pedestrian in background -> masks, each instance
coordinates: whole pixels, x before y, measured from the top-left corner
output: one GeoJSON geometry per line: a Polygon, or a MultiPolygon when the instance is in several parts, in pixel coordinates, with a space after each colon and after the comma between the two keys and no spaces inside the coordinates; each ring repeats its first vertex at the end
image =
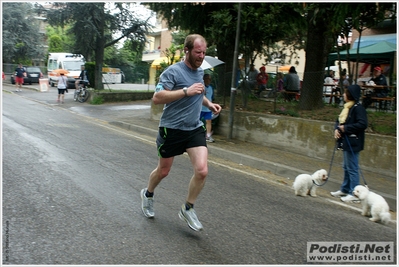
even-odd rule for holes
{"type": "MultiPolygon", "coordinates": [[[[215,142],[213,138],[212,137],[212,111],[207,107],[203,105],[202,108],[200,117],[202,121],[205,121],[206,131],[206,141],[209,142],[215,142]]],[[[213,99],[213,88],[210,84],[211,82],[211,78],[210,74],[204,74],[203,81],[204,79],[205,91],[205,97],[210,101],[214,100],[213,99]]]]}
{"type": "Polygon", "coordinates": [[[334,133],[334,138],[338,141],[337,148],[343,150],[343,160],[344,178],[340,190],[331,193],[332,196],[337,197],[341,197],[341,201],[348,202],[359,200],[352,194],[355,186],[359,185],[359,152],[364,149],[365,131],[368,125],[367,113],[365,109],[359,102],[361,94],[361,89],[359,85],[351,85],[346,89],[344,91],[344,106],[336,122],[334,133]]]}
{"type": "MultiPolygon", "coordinates": [[[[289,70],[289,73],[284,76],[284,87],[285,91],[291,92],[295,92],[299,93],[300,89],[300,80],[298,75],[294,66],[291,66],[289,70]]],[[[289,101],[290,101],[294,98],[295,99],[291,94],[285,94],[285,99],[289,101]]]]}
{"type": "Polygon", "coordinates": [[[260,67],[260,73],[258,73],[257,78],[256,77],[258,89],[257,96],[260,97],[261,92],[265,91],[266,89],[267,84],[269,76],[268,75],[266,72],[266,70],[265,66],[260,67]]]}
{"type": "Polygon", "coordinates": [[[248,81],[250,88],[250,90],[255,90],[253,89],[257,88],[257,76],[259,73],[260,72],[256,69],[254,64],[251,64],[250,67],[250,69],[248,73],[248,81]]]}
{"type": "Polygon", "coordinates": [[[21,63],[19,63],[17,68],[15,70],[15,79],[16,89],[17,87],[16,92],[21,91],[22,91],[21,89],[24,82],[24,77],[26,76],[26,72],[21,63]]]}
{"type": "Polygon", "coordinates": [[[388,86],[387,80],[384,74],[382,74],[382,70],[381,67],[378,66],[373,69],[373,77],[369,80],[372,81],[375,85],[386,86],[381,90],[375,90],[374,95],[377,97],[387,97],[389,92],[387,85],[388,86]]]}
{"type": "Polygon", "coordinates": [[[221,106],[213,103],[204,96],[205,88],[203,81],[204,71],[200,67],[204,59],[207,46],[206,40],[201,35],[193,34],[186,37],[184,45],[185,60],[169,66],[161,75],[153,96],[153,104],[165,104],[159,125],[159,130],[156,141],[159,159],[157,167],[150,174],[147,187],[141,190],[140,196],[142,200],[141,209],[145,216],[150,218],[154,217],[154,190],[164,178],[168,175],[174,161],[174,157],[187,152],[194,171],[189,184],[185,204],[183,204],[178,214],[181,220],[185,221],[192,230],[199,231],[203,229],[194,209],[194,204],[198,196],[203,189],[208,172],[207,162],[208,158],[208,151],[205,137],[206,131],[200,116],[202,105],[207,106],[214,114],[220,114],[221,106]]]}
{"type": "Polygon", "coordinates": [[[62,72],[58,78],[57,88],[58,90],[58,97],[57,102],[60,102],[61,99],[61,103],[64,103],[64,95],[67,90],[67,79],[64,75],[62,72]]]}
{"type": "Polygon", "coordinates": [[[377,66],[373,68],[373,74],[372,78],[367,82],[372,85],[375,85],[386,86],[382,89],[371,90],[371,92],[366,92],[366,96],[363,100],[363,104],[366,109],[373,103],[371,97],[387,97],[389,92],[388,87],[386,76],[382,74],[382,70],[381,67],[377,66]]]}
{"type": "Polygon", "coordinates": [[[88,72],[89,71],[85,70],[85,65],[81,65],[81,70],[80,74],[78,78],[75,82],[75,92],[78,88],[79,83],[80,84],[84,84],[84,86],[87,86],[89,83],[88,76],[88,72]]]}
{"type": "Polygon", "coordinates": [[[277,75],[277,92],[282,92],[284,90],[284,86],[283,73],[279,72],[277,75]]]}

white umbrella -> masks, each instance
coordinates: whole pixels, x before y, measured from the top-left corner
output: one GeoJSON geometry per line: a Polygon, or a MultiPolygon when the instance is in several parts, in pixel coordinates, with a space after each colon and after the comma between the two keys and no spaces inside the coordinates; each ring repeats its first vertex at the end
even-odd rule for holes
{"type": "Polygon", "coordinates": [[[219,65],[224,64],[224,62],[216,58],[209,56],[205,56],[205,57],[201,66],[200,67],[205,70],[206,69],[214,68],[214,67],[219,65]]]}

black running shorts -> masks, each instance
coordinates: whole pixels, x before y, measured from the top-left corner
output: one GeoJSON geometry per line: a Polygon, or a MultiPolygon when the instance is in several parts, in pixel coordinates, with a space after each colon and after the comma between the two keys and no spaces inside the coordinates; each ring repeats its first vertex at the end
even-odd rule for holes
{"type": "Polygon", "coordinates": [[[159,127],[159,131],[156,140],[158,152],[158,156],[164,158],[168,158],[183,154],[187,148],[203,146],[207,146],[206,140],[205,138],[206,130],[204,126],[203,126],[191,131],[185,131],[176,129],[172,129],[163,127],[159,127]]]}

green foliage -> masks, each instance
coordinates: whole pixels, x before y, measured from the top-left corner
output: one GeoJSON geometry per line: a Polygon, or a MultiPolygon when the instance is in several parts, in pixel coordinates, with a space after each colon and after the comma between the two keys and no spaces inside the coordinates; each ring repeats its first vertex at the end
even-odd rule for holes
{"type": "Polygon", "coordinates": [[[141,82],[143,78],[147,82],[149,78],[148,70],[150,66],[148,63],[141,61],[142,57],[142,52],[134,51],[132,48],[132,40],[128,40],[124,42],[123,47],[118,49],[116,45],[105,48],[104,59],[104,63],[110,66],[120,68],[124,72],[126,81],[132,83],[141,82]]]}
{"type": "Polygon", "coordinates": [[[283,108],[285,107],[280,107],[280,108],[276,110],[276,114],[279,115],[286,115],[294,117],[300,117],[300,115],[294,110],[290,110],[283,108]]]}
{"type": "Polygon", "coordinates": [[[140,62],[135,63],[133,66],[126,71],[124,70],[126,77],[127,81],[129,81],[135,83],[141,83],[142,79],[144,79],[144,82],[147,83],[149,79],[149,68],[151,67],[149,63],[140,61],[140,62]]]}
{"type": "Polygon", "coordinates": [[[54,2],[53,4],[56,8],[48,10],[47,18],[51,25],[63,26],[67,24],[71,25],[70,32],[74,33],[75,39],[74,47],[72,53],[77,53],[81,54],[90,62],[93,58],[97,66],[94,70],[94,84],[99,90],[103,88],[101,71],[104,61],[105,48],[114,45],[123,39],[127,39],[131,40],[131,47],[135,52],[142,51],[144,47],[149,26],[148,21],[144,21],[138,18],[134,12],[130,7],[133,3],[125,2],[114,2],[110,3],[100,2],[54,2]]]}
{"type": "Polygon", "coordinates": [[[102,96],[94,96],[90,103],[91,104],[96,105],[100,105],[104,103],[104,100],[102,96]]]}
{"type": "MultiPolygon", "coordinates": [[[[219,74],[218,94],[225,95],[229,93],[230,89],[229,81],[232,73],[225,70],[232,70],[235,49],[236,31],[239,3],[219,3],[211,2],[201,3],[197,2],[193,3],[173,3],[155,2],[153,3],[142,3],[166,19],[170,27],[189,32],[201,34],[206,38],[209,47],[213,47],[209,55],[216,56],[221,60],[225,62],[225,68],[217,70],[219,74]]],[[[240,45],[238,53],[243,54],[246,66],[253,62],[258,56],[264,56],[266,63],[277,57],[284,58],[284,50],[288,47],[273,47],[275,42],[287,40],[293,48],[303,48],[306,30],[306,20],[301,12],[301,4],[295,3],[246,3],[241,5],[240,41],[240,45]]]]}
{"type": "Polygon", "coordinates": [[[75,42],[75,38],[73,34],[74,33],[70,33],[70,26],[66,24],[63,28],[60,26],[47,26],[46,29],[46,33],[48,40],[48,44],[49,48],[48,49],[49,52],[69,52],[73,51],[73,46],[75,42]]]}
{"type": "Polygon", "coordinates": [[[63,52],[65,51],[63,47],[63,43],[61,37],[58,35],[51,35],[48,41],[49,47],[49,52],[63,52]]]}
{"type": "Polygon", "coordinates": [[[39,30],[38,20],[34,18],[36,14],[33,14],[33,7],[31,3],[27,2],[4,2],[2,5],[2,28],[2,52],[3,62],[17,63],[20,62],[27,62],[31,65],[33,59],[42,59],[44,55],[44,52],[40,44],[40,41],[42,37],[39,30]]]}
{"type": "MultiPolygon", "coordinates": [[[[238,6],[241,5],[240,42],[240,47],[238,52],[243,54],[246,67],[261,55],[267,63],[276,58],[281,58],[285,64],[289,62],[303,60],[298,58],[295,51],[306,47],[306,61],[303,92],[305,97],[301,101],[300,109],[318,109],[323,107],[321,99],[315,99],[317,90],[322,90],[324,68],[326,64],[326,58],[332,47],[336,47],[336,39],[341,29],[345,24],[345,19],[349,17],[353,18],[355,28],[358,29],[366,23],[367,27],[371,27],[384,18],[387,10],[392,11],[392,18],[396,18],[395,3],[364,3],[360,5],[356,3],[304,3],[284,3],[280,2],[250,3],[241,4],[233,3],[196,2],[192,3],[173,3],[156,2],[144,4],[167,20],[170,26],[204,35],[209,46],[216,45],[218,57],[226,63],[225,69],[231,70],[233,65],[234,51],[238,13],[238,6]],[[284,42],[282,46],[277,46],[275,43],[280,41],[284,42]],[[293,56],[288,59],[288,54],[293,56]]],[[[217,94],[229,92],[228,76],[232,74],[224,71],[220,73],[221,83],[217,94]]]]}
{"type": "Polygon", "coordinates": [[[397,124],[396,122],[397,118],[397,114],[393,113],[381,112],[373,111],[369,111],[367,112],[369,127],[372,132],[383,134],[392,135],[396,135],[397,129],[397,124]]]}
{"type": "Polygon", "coordinates": [[[186,36],[190,33],[189,32],[184,30],[180,30],[180,31],[173,32],[171,33],[172,37],[172,43],[176,45],[180,45],[184,44],[186,36]]]}

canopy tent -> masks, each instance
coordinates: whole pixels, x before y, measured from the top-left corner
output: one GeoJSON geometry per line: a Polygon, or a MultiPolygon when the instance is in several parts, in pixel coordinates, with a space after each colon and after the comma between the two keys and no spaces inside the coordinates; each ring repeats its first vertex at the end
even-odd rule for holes
{"type": "MultiPolygon", "coordinates": [[[[347,56],[348,54],[346,50],[340,52],[340,61],[357,61],[358,57],[360,62],[367,63],[376,65],[381,64],[390,64],[393,62],[396,52],[396,45],[392,43],[385,41],[377,43],[367,46],[359,48],[359,53],[357,52],[357,48],[353,48],[349,50],[349,60],[347,56]]],[[[328,65],[335,65],[333,64],[338,58],[338,53],[330,53],[328,57],[328,65]]]]}
{"type": "Polygon", "coordinates": [[[386,41],[395,44],[397,43],[397,37],[396,33],[391,33],[393,34],[381,34],[365,36],[361,36],[360,40],[360,44],[359,42],[359,38],[356,39],[353,43],[353,48],[357,48],[358,44],[361,47],[363,47],[378,43],[384,41],[386,41]]]}
{"type": "MultiPolygon", "coordinates": [[[[350,61],[355,62],[359,59],[359,62],[373,65],[390,64],[389,77],[392,78],[392,76],[396,54],[396,44],[391,43],[386,41],[382,41],[368,46],[358,48],[360,49],[358,53],[357,48],[353,48],[348,51],[349,53],[345,50],[340,52],[339,57],[340,61],[350,61]]],[[[333,65],[336,60],[338,60],[338,53],[330,53],[328,57],[328,66],[333,65]]]]}

